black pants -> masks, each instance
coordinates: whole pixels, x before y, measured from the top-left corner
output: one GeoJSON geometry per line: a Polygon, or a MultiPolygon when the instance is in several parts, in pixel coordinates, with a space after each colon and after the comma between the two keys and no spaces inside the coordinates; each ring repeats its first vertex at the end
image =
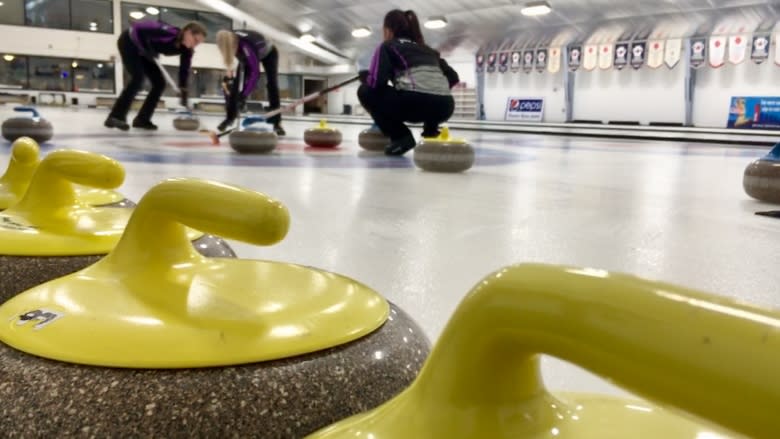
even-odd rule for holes
{"type": "MultiPolygon", "coordinates": [[[[269,110],[274,110],[280,108],[280,95],[278,81],[278,74],[279,54],[275,46],[261,62],[264,71],[266,75],[266,81],[269,104],[269,110]]],[[[232,89],[230,91],[230,96],[226,102],[226,111],[228,120],[234,120],[238,114],[240,87],[246,74],[245,71],[233,81],[232,89]]],[[[277,115],[268,119],[267,122],[277,126],[281,121],[281,115],[277,115]]]]}
{"type": "Polygon", "coordinates": [[[129,80],[113,107],[109,116],[125,121],[134,98],[143,86],[144,76],[148,78],[152,87],[135,119],[141,122],[150,122],[156,108],[166,86],[165,80],[162,73],[156,63],[141,55],[139,51],[130,38],[128,32],[123,32],[118,41],[118,46],[122,61],[130,76],[129,80]]]}
{"type": "Polygon", "coordinates": [[[455,105],[453,96],[444,96],[408,91],[400,91],[388,86],[373,89],[365,85],[361,85],[358,90],[358,97],[361,104],[370,114],[381,131],[393,141],[396,141],[412,134],[404,122],[424,123],[424,135],[432,135],[436,133],[440,124],[448,120],[453,114],[455,105]]]}

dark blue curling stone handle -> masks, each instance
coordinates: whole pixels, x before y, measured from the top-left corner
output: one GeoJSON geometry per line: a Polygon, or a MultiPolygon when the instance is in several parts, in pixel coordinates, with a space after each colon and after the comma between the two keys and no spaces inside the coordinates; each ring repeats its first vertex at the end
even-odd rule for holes
{"type": "Polygon", "coordinates": [[[26,106],[19,106],[14,108],[14,111],[19,112],[28,112],[32,113],[33,117],[36,118],[40,118],[40,115],[36,109],[32,107],[26,106]]]}
{"type": "Polygon", "coordinates": [[[779,161],[780,161],[780,143],[777,143],[764,158],[764,160],[779,161]]]}

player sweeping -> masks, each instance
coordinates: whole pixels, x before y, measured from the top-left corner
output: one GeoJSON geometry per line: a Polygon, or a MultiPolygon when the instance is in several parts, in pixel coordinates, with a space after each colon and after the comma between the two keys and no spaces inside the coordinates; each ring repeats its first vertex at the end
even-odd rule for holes
{"type": "MultiPolygon", "coordinates": [[[[280,99],[278,83],[278,68],[279,56],[277,48],[261,34],[256,32],[247,30],[231,31],[222,30],[217,33],[217,45],[222,55],[227,72],[225,84],[226,118],[218,127],[218,131],[225,131],[235,120],[238,114],[238,110],[244,106],[248,98],[255,89],[260,77],[260,63],[266,73],[266,81],[270,110],[277,110],[280,106],[280,99]],[[238,59],[238,65],[234,70],[234,63],[238,59]]],[[[274,125],[274,130],[280,137],[286,133],[281,126],[281,113],[267,119],[267,123],[274,125]]]]}
{"type": "Polygon", "coordinates": [[[142,21],[133,24],[121,34],[118,40],[118,46],[122,61],[130,76],[129,81],[115,103],[105,123],[106,127],[128,130],[129,126],[126,120],[132,101],[143,86],[144,77],[148,78],[151,84],[151,88],[140,110],[133,121],[133,128],[156,130],[157,126],[150,121],[166,86],[166,81],[156,60],[159,54],[180,56],[179,81],[181,104],[186,107],[188,101],[187,86],[195,47],[204,41],[208,31],[202,24],[195,22],[187,23],[182,29],[159,21],[142,21]]]}
{"type": "Polygon", "coordinates": [[[404,122],[424,123],[423,137],[436,137],[439,133],[438,126],[452,116],[455,105],[451,90],[459,81],[457,73],[441,58],[439,53],[425,44],[416,14],[412,11],[391,10],[384,18],[384,41],[375,51],[368,69],[361,71],[361,85],[358,90],[358,97],[362,105],[371,115],[378,128],[392,141],[385,151],[387,155],[402,155],[416,146],[415,138],[404,122]]]}

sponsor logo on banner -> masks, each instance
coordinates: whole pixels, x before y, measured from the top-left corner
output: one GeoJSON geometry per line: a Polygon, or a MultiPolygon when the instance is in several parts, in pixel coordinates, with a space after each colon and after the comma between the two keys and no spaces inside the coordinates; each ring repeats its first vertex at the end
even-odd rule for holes
{"type": "Polygon", "coordinates": [[[477,66],[476,70],[479,74],[480,73],[484,71],[484,68],[485,58],[483,54],[477,54],[476,59],[476,66],[477,66]]]}
{"type": "Polygon", "coordinates": [[[780,97],[732,97],[727,126],[728,128],[745,129],[769,129],[780,130],[780,97]]]}
{"type": "Polygon", "coordinates": [[[618,70],[622,70],[626,66],[628,62],[628,55],[629,53],[628,48],[628,44],[624,43],[618,43],[615,47],[614,59],[613,63],[614,67],[618,70]]]}
{"type": "Polygon", "coordinates": [[[568,59],[567,61],[568,69],[573,72],[579,69],[582,62],[582,46],[574,46],[569,48],[568,53],[568,59]]]}
{"type": "Polygon", "coordinates": [[[762,35],[756,35],[753,37],[751,51],[751,58],[756,64],[760,64],[764,62],[768,59],[769,55],[770,39],[770,35],[766,34],[762,35]]]}
{"type": "Polygon", "coordinates": [[[520,71],[522,64],[521,65],[522,56],[520,52],[516,51],[512,53],[511,60],[511,71],[516,73],[520,71]]]}
{"type": "Polygon", "coordinates": [[[585,45],[584,50],[582,65],[583,69],[587,71],[592,71],[597,67],[598,61],[598,46],[594,45],[585,45]]]}
{"type": "Polygon", "coordinates": [[[737,35],[729,37],[728,48],[728,60],[733,64],[740,64],[745,60],[747,52],[747,44],[751,36],[742,34],[744,35],[737,35]]]}
{"type": "Polygon", "coordinates": [[[716,68],[722,67],[725,63],[726,46],[728,41],[727,37],[723,36],[712,36],[709,41],[709,63],[711,67],[716,68]]]}
{"type": "Polygon", "coordinates": [[[646,50],[646,42],[642,41],[643,42],[636,42],[632,43],[631,48],[631,59],[630,64],[634,69],[638,69],[642,67],[645,62],[646,50]]]}
{"type": "Polygon", "coordinates": [[[690,62],[692,68],[697,69],[701,67],[705,63],[706,59],[706,50],[707,40],[704,38],[691,39],[690,54],[690,62]]]}
{"type": "Polygon", "coordinates": [[[503,73],[507,72],[508,68],[509,53],[503,52],[499,55],[499,73],[503,73]]]}
{"type": "Polygon", "coordinates": [[[664,57],[664,62],[669,69],[673,69],[678,64],[681,59],[682,49],[682,39],[670,39],[665,42],[664,57]]]}
{"type": "Polygon", "coordinates": [[[535,59],[535,54],[533,50],[525,50],[523,54],[523,71],[527,74],[533,71],[535,59]]]}
{"type": "Polygon", "coordinates": [[[548,60],[548,72],[552,73],[556,73],[560,71],[561,64],[561,60],[562,52],[560,47],[554,47],[549,49],[548,60]]]}
{"type": "Polygon", "coordinates": [[[496,53],[490,53],[488,56],[487,63],[488,67],[487,68],[488,73],[492,73],[496,71],[496,61],[497,57],[496,53]]]}
{"type": "Polygon", "coordinates": [[[664,41],[660,40],[654,40],[648,42],[647,57],[647,65],[651,68],[656,69],[660,67],[664,64],[665,52],[665,45],[664,41]]]}
{"type": "Polygon", "coordinates": [[[599,46],[598,65],[600,69],[605,70],[610,69],[612,66],[614,54],[613,53],[614,46],[611,44],[603,44],[599,46]]]}
{"type": "Polygon", "coordinates": [[[507,102],[507,106],[505,116],[505,120],[513,120],[527,122],[541,122],[543,119],[544,103],[544,99],[540,98],[509,97],[507,102]]]}
{"type": "Polygon", "coordinates": [[[536,68],[539,73],[543,73],[546,70],[548,62],[548,56],[547,49],[538,49],[536,52],[536,68]]]}

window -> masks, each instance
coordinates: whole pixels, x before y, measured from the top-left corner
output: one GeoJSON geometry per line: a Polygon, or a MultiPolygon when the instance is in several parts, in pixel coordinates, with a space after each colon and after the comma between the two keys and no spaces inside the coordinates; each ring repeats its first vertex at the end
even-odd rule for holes
{"type": "Polygon", "coordinates": [[[25,2],[26,24],[32,26],[61,29],[70,29],[70,9],[69,0],[35,0],[25,2]]]}
{"type": "Polygon", "coordinates": [[[206,42],[211,43],[216,43],[216,33],[223,29],[232,30],[232,20],[219,14],[207,12],[164,7],[157,7],[143,4],[135,3],[122,2],[121,8],[122,20],[122,30],[129,28],[130,24],[140,20],[159,20],[180,28],[190,21],[197,21],[204,25],[208,31],[206,42]]]}
{"type": "Polygon", "coordinates": [[[224,70],[214,69],[197,69],[197,96],[206,99],[224,99],[222,87],[222,79],[224,74],[224,70]]]}
{"type": "Polygon", "coordinates": [[[197,21],[198,17],[196,11],[183,10],[179,9],[162,7],[160,10],[160,20],[171,25],[181,28],[187,23],[191,21],[197,21]]]}
{"type": "Polygon", "coordinates": [[[4,54],[0,63],[0,88],[7,88],[22,89],[27,87],[27,57],[21,56],[17,56],[10,54],[4,54]]]}
{"type": "Polygon", "coordinates": [[[0,24],[11,25],[25,25],[24,0],[2,0],[2,6],[0,6],[0,24]]]}
{"type": "Polygon", "coordinates": [[[115,88],[114,63],[86,60],[80,60],[73,63],[73,92],[92,92],[113,93],[115,88]]]}
{"type": "Polygon", "coordinates": [[[216,35],[219,30],[233,30],[232,20],[219,14],[204,12],[198,12],[198,21],[206,27],[208,31],[206,42],[211,43],[216,43],[216,35]]]}
{"type": "MultiPolygon", "coordinates": [[[[197,83],[196,85],[197,77],[196,70],[191,68],[188,84],[188,89],[189,97],[197,97],[197,83]]],[[[178,86],[179,70],[179,66],[165,66],[166,71],[167,71],[174,83],[178,86]]],[[[177,97],[179,96],[170,86],[166,80],[166,88],[162,96],[173,97],[177,97]]]]}
{"type": "Polygon", "coordinates": [[[300,75],[282,74],[278,74],[278,80],[280,92],[280,97],[283,99],[299,99],[303,97],[302,92],[302,83],[300,75]]]}
{"type": "Polygon", "coordinates": [[[113,11],[112,2],[107,0],[71,0],[71,24],[70,29],[82,31],[98,32],[103,33],[113,33],[113,11]]]}
{"type": "Polygon", "coordinates": [[[37,57],[30,57],[29,82],[31,89],[39,90],[60,91],[70,91],[72,82],[70,62],[65,59],[37,57]]]}

